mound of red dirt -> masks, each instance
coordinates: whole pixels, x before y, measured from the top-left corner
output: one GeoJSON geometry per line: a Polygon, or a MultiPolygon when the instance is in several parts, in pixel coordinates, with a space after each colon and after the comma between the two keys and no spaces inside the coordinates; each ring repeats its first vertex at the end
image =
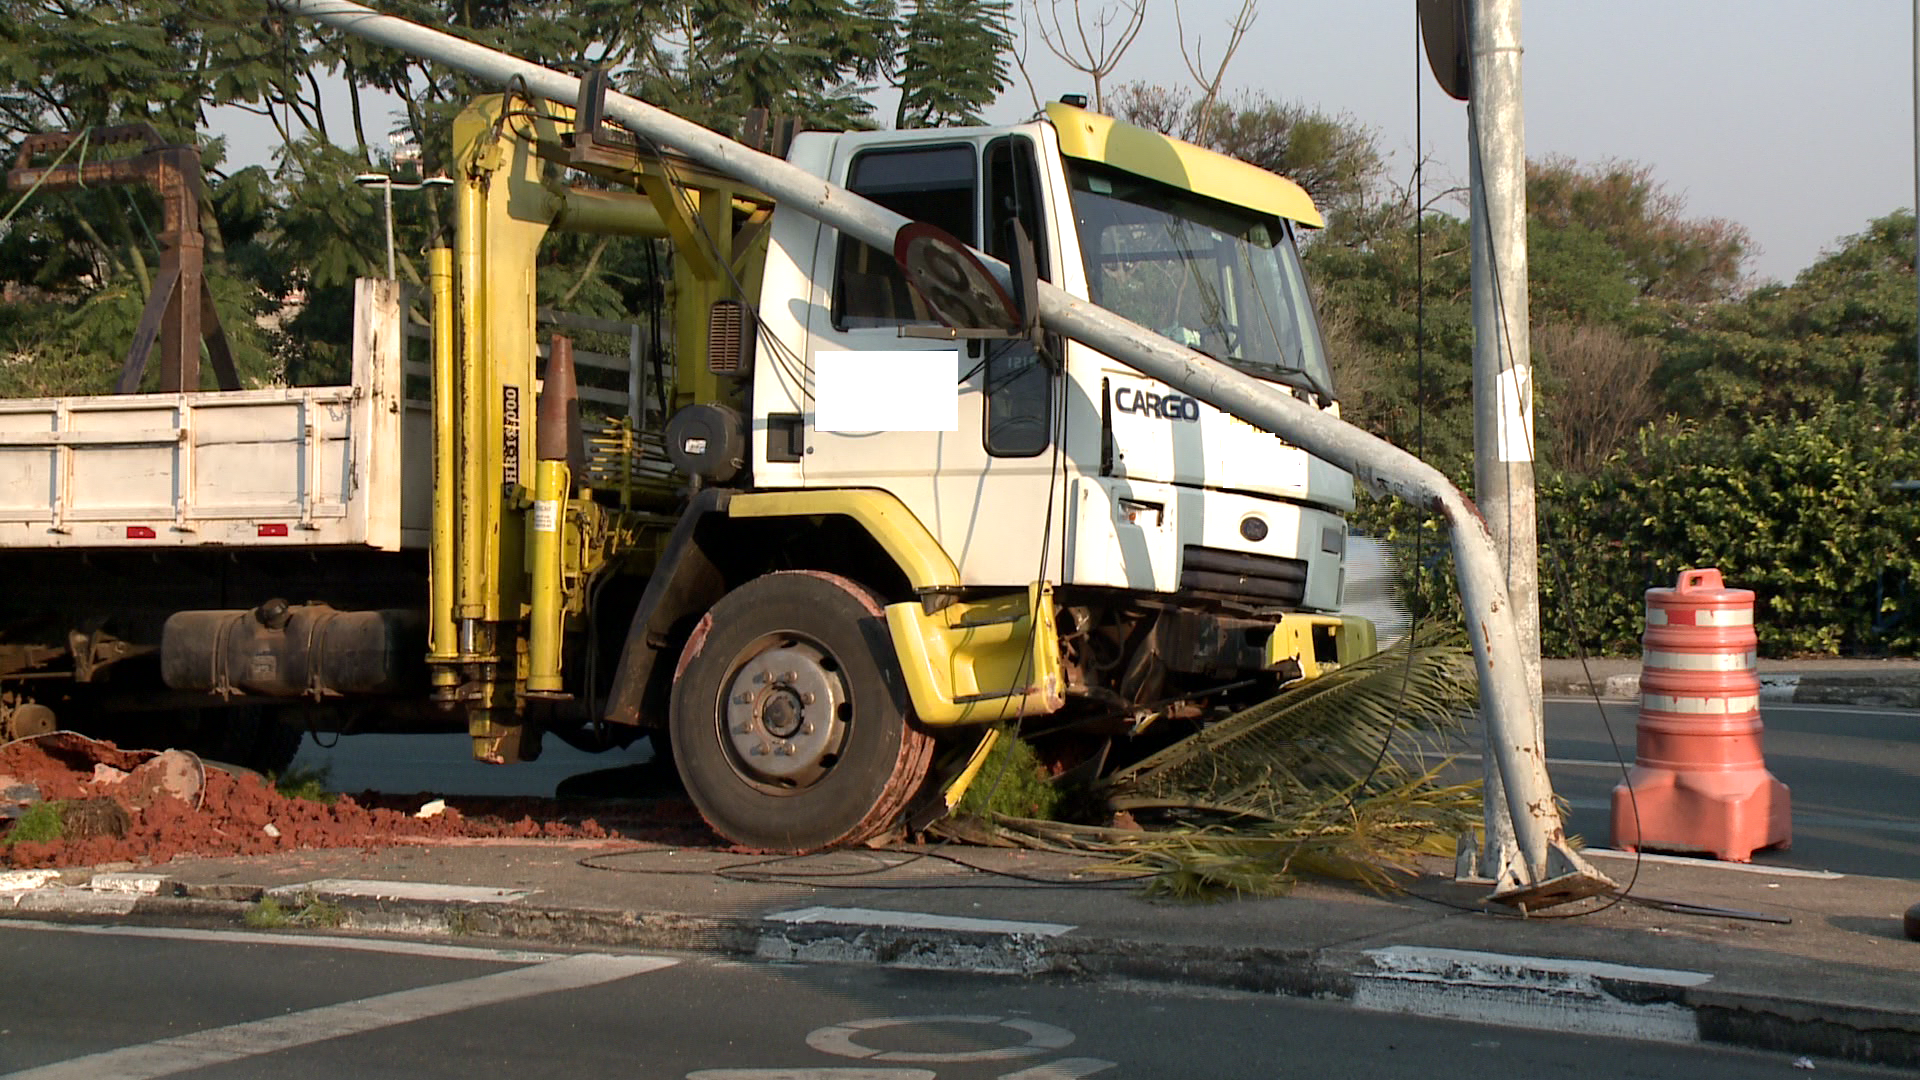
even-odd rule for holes
{"type": "Polygon", "coordinates": [[[153,866],[178,855],[250,855],[304,848],[373,847],[450,838],[604,838],[615,835],[593,818],[561,813],[554,802],[527,800],[518,816],[464,812],[455,804],[425,819],[402,809],[370,808],[345,795],[330,803],[282,796],[255,774],[206,767],[182,752],[123,751],[111,744],[63,732],[0,746],[0,791],[32,791],[39,801],[60,801],[87,823],[50,842],[8,842],[6,823],[0,821],[0,868],[76,867],[117,861],[153,866]]]}

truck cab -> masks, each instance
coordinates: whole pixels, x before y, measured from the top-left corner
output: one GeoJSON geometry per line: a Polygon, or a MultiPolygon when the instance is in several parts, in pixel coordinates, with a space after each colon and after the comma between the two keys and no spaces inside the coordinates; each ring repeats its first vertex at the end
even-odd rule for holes
{"type": "MultiPolygon", "coordinates": [[[[1346,472],[1073,341],[939,338],[936,319],[894,258],[785,207],[776,209],[758,309],[764,336],[754,362],[750,451],[756,489],[873,490],[894,496],[954,561],[961,595],[1047,583],[1067,620],[1067,697],[1119,701],[1132,708],[1249,671],[1307,675],[1371,648],[1366,625],[1337,618],[1352,479],[1346,472]]],[[[1031,239],[1038,277],[1331,411],[1338,407],[1296,245],[1297,230],[1322,224],[1310,198],[1294,183],[1232,159],[1059,102],[1034,121],[1012,127],[798,135],[789,161],[1009,263],[1017,227],[1031,239]]]]}

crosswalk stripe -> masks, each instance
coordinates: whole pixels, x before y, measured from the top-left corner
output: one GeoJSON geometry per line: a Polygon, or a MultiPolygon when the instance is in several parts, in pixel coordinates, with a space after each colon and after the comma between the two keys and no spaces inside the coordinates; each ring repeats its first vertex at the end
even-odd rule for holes
{"type": "Polygon", "coordinates": [[[581,954],[546,963],[474,978],[385,994],[255,1021],[245,1022],[75,1058],[5,1075],[0,1080],[149,1080],[429,1018],[539,995],[581,989],[672,966],[678,961],[664,957],[581,954]]]}

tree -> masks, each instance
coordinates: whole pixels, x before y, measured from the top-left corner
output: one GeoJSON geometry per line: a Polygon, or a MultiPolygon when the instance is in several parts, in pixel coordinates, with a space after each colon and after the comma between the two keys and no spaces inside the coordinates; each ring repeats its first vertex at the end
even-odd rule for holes
{"type": "Polygon", "coordinates": [[[903,23],[903,46],[896,78],[901,94],[895,117],[895,128],[981,124],[981,113],[1010,83],[1006,54],[1012,49],[1008,0],[919,0],[903,23]]]}
{"type": "Polygon", "coordinates": [[[1792,285],[1763,287],[1740,300],[1710,309],[1671,332],[1662,377],[1667,385],[1667,407],[1687,416],[1720,416],[1740,428],[1770,417],[1808,418],[1831,405],[1843,405],[1882,416],[1915,415],[1914,216],[1901,210],[1875,220],[1800,274],[1792,285]]]}
{"type": "Polygon", "coordinates": [[[1696,305],[1727,300],[1737,295],[1744,283],[1745,261],[1753,246],[1745,228],[1726,219],[1685,217],[1685,200],[1654,179],[1650,166],[1614,160],[1585,167],[1562,155],[1528,163],[1527,195],[1530,224],[1556,229],[1584,228],[1595,232],[1622,257],[1638,294],[1646,299],[1696,305]]]}
{"type": "Polygon", "coordinates": [[[1533,357],[1540,376],[1541,415],[1536,425],[1541,459],[1562,472],[1587,475],[1617,451],[1629,445],[1636,432],[1658,416],[1660,399],[1652,384],[1661,357],[1655,339],[1632,335],[1612,324],[1558,321],[1534,328],[1531,339],[1533,357]]]}
{"type": "MultiPolygon", "coordinates": [[[[1061,13],[1063,0],[1046,0],[1046,9],[1040,12],[1035,24],[1043,44],[1069,67],[1088,76],[1093,86],[1092,106],[1095,111],[1106,112],[1105,82],[1117,69],[1121,59],[1137,38],[1144,25],[1147,0],[1115,0],[1111,6],[1103,0],[1096,12],[1088,13],[1079,0],[1071,0],[1072,25],[1070,30],[1061,13]]],[[[1039,8],[1040,0],[1034,0],[1035,8],[1039,8]]]]}

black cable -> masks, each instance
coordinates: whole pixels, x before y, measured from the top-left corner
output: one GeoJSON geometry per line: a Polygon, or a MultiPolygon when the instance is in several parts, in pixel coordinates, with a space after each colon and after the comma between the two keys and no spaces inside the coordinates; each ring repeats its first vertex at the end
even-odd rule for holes
{"type": "MultiPolygon", "coordinates": [[[[815,857],[819,854],[780,856],[755,859],[708,869],[674,869],[638,868],[604,865],[600,861],[660,853],[672,849],[642,848],[584,856],[575,862],[583,868],[608,872],[673,876],[718,877],[727,880],[755,884],[803,885],[819,888],[860,889],[874,891],[918,891],[997,888],[1009,886],[960,883],[880,884],[844,884],[845,880],[877,875],[905,868],[923,860],[936,860],[992,877],[1023,883],[1023,888],[1110,889],[1155,876],[1149,872],[1094,881],[1065,880],[1025,874],[983,866],[943,853],[950,841],[944,841],[930,849],[912,853],[902,860],[859,870],[761,873],[761,869],[815,857]]],[[[879,861],[877,853],[839,852],[834,854],[864,854],[879,861]]]]}
{"type": "MultiPolygon", "coordinates": [[[[1413,95],[1415,118],[1414,226],[1416,246],[1416,315],[1415,338],[1416,366],[1416,435],[1415,456],[1425,460],[1424,408],[1426,388],[1424,354],[1425,327],[1423,198],[1422,113],[1421,83],[1423,58],[1420,11],[1416,4],[1415,15],[1413,95]]],[[[1419,630],[1420,618],[1416,610],[1406,633],[1407,654],[1398,698],[1392,720],[1370,767],[1359,783],[1350,788],[1344,814],[1352,817],[1357,800],[1383,764],[1404,713],[1413,667],[1415,642],[1419,630]]],[[[1415,521],[1414,576],[1416,602],[1423,563],[1423,543],[1426,521],[1424,515],[1415,521]]]]}

